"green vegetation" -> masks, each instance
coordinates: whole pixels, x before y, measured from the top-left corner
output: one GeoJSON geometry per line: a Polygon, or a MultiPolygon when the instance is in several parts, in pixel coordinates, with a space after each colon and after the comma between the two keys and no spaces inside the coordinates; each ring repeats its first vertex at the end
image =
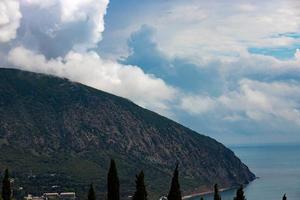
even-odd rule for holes
{"type": "MultiPolygon", "coordinates": [[[[115,161],[111,159],[110,167],[107,176],[107,200],[120,200],[119,191],[119,180],[117,172],[117,169],[115,161]]],[[[182,197],[180,189],[179,178],[178,164],[177,164],[173,174],[170,189],[167,200],[182,200],[182,197]]],[[[146,187],[144,181],[144,174],[143,169],[136,177],[136,190],[132,196],[132,200],[147,200],[147,192],[146,187]]],[[[6,168],[2,184],[2,191],[1,200],[10,200],[14,199],[12,193],[11,183],[8,171],[6,168]]],[[[246,200],[243,189],[243,186],[240,186],[236,192],[236,197],[234,197],[234,200],[246,200]]],[[[96,195],[93,184],[90,185],[87,197],[88,200],[96,200],[96,195]]],[[[214,200],[221,200],[221,197],[219,193],[218,185],[216,183],[214,186],[214,200]]],[[[286,193],[281,200],[287,200],[286,193]]],[[[205,200],[202,196],[199,200],[205,200]]]]}
{"type": "Polygon", "coordinates": [[[246,200],[246,199],[244,195],[243,186],[240,186],[240,188],[238,188],[236,193],[236,197],[234,197],[234,200],[246,200]]]}
{"type": "Polygon", "coordinates": [[[94,189],[93,184],[91,184],[90,187],[88,194],[88,200],[96,200],[96,197],[94,189]]]}
{"type": "Polygon", "coordinates": [[[219,193],[218,184],[215,184],[214,187],[214,200],[221,200],[221,197],[219,193]]]}
{"type": "Polygon", "coordinates": [[[118,200],[120,199],[119,188],[119,180],[116,165],[114,160],[112,158],[111,161],[110,166],[107,178],[107,200],[118,200]]]}
{"type": "Polygon", "coordinates": [[[178,164],[177,164],[173,174],[173,176],[172,180],[171,185],[168,196],[168,200],[181,200],[182,198],[180,187],[179,180],[178,164]]]}
{"type": "Polygon", "coordinates": [[[7,170],[6,168],[5,173],[2,183],[2,195],[1,195],[3,200],[11,200],[12,195],[11,190],[10,180],[9,175],[8,168],[7,170]]]}
{"type": "Polygon", "coordinates": [[[287,200],[286,194],[285,193],[282,199],[283,200],[287,200]]]}
{"type": "Polygon", "coordinates": [[[144,172],[142,171],[138,174],[140,175],[136,175],[136,190],[133,196],[132,200],[147,200],[147,193],[144,181],[144,172]]]}

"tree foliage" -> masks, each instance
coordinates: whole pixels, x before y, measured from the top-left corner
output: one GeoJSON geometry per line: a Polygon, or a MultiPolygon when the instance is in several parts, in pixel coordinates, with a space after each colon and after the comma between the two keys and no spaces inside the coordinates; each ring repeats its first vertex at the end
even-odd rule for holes
{"type": "Polygon", "coordinates": [[[144,181],[144,172],[142,171],[138,174],[140,175],[136,175],[136,190],[133,196],[133,200],[147,200],[147,193],[144,181]]]}
{"type": "Polygon", "coordinates": [[[285,193],[282,199],[283,200],[287,200],[286,194],[285,193]]]}
{"type": "Polygon", "coordinates": [[[96,197],[94,189],[93,184],[91,184],[89,190],[88,196],[88,200],[96,200],[96,197]]]}
{"type": "Polygon", "coordinates": [[[119,190],[119,180],[116,165],[115,161],[112,159],[111,158],[110,166],[107,178],[107,200],[118,200],[120,199],[119,190]]]}
{"type": "Polygon", "coordinates": [[[11,200],[12,193],[11,191],[11,187],[9,175],[8,169],[6,169],[5,172],[4,177],[2,183],[2,195],[1,195],[3,200],[11,200]]]}
{"type": "Polygon", "coordinates": [[[218,184],[215,184],[214,187],[214,200],[221,200],[221,197],[219,193],[218,184]]]}
{"type": "Polygon", "coordinates": [[[244,194],[243,187],[244,186],[239,186],[241,187],[237,189],[236,196],[234,199],[235,200],[246,200],[246,198],[244,194]]]}
{"type": "Polygon", "coordinates": [[[179,179],[178,164],[177,164],[175,169],[174,172],[171,184],[170,190],[168,196],[168,200],[182,200],[181,192],[180,188],[179,179]]]}

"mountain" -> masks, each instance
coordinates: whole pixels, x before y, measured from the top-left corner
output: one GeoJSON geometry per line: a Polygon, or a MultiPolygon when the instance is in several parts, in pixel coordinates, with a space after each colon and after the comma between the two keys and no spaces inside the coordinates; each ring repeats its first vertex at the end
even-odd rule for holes
{"type": "Polygon", "coordinates": [[[99,195],[103,198],[106,190],[106,175],[109,165],[110,158],[115,158],[119,173],[122,197],[133,195],[135,175],[142,169],[145,171],[146,183],[150,198],[156,198],[161,195],[167,194],[173,170],[177,161],[179,165],[181,186],[184,194],[210,190],[214,183],[218,183],[221,187],[225,188],[251,182],[255,177],[243,163],[236,157],[232,151],[213,139],[191,130],[173,121],[148,110],[140,107],[128,100],[90,87],[61,78],[13,69],[0,69],[0,169],[8,168],[13,172],[15,193],[20,196],[29,193],[38,194],[48,191],[75,191],[81,199],[87,194],[89,183],[93,182],[99,195]]]}

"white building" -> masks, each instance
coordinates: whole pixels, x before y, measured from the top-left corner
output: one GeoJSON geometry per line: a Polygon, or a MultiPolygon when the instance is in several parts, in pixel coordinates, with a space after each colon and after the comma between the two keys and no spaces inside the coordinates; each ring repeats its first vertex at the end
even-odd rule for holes
{"type": "Polygon", "coordinates": [[[75,200],[76,198],[76,196],[74,192],[63,192],[65,193],[60,193],[60,199],[63,200],[75,200]]]}
{"type": "Polygon", "coordinates": [[[44,193],[43,196],[44,200],[59,200],[60,198],[60,197],[59,193],[44,193]]]}
{"type": "Polygon", "coordinates": [[[75,200],[76,198],[76,194],[73,192],[65,192],[61,193],[44,193],[41,197],[35,196],[30,195],[32,194],[27,194],[29,195],[23,198],[26,200],[75,200]]]}

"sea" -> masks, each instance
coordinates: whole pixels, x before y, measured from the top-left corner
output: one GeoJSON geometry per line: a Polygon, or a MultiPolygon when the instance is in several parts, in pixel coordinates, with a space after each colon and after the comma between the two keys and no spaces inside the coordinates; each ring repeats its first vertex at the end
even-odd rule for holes
{"type": "MultiPolygon", "coordinates": [[[[298,145],[271,145],[249,146],[235,146],[229,147],[249,168],[259,178],[247,185],[244,191],[247,200],[281,200],[283,195],[286,193],[288,200],[300,200],[300,144],[298,145]]],[[[233,200],[236,190],[229,190],[221,193],[222,200],[233,200]]],[[[203,199],[209,200],[213,199],[213,195],[205,195],[203,199]]],[[[191,198],[193,200],[200,199],[200,196],[191,198]]]]}

